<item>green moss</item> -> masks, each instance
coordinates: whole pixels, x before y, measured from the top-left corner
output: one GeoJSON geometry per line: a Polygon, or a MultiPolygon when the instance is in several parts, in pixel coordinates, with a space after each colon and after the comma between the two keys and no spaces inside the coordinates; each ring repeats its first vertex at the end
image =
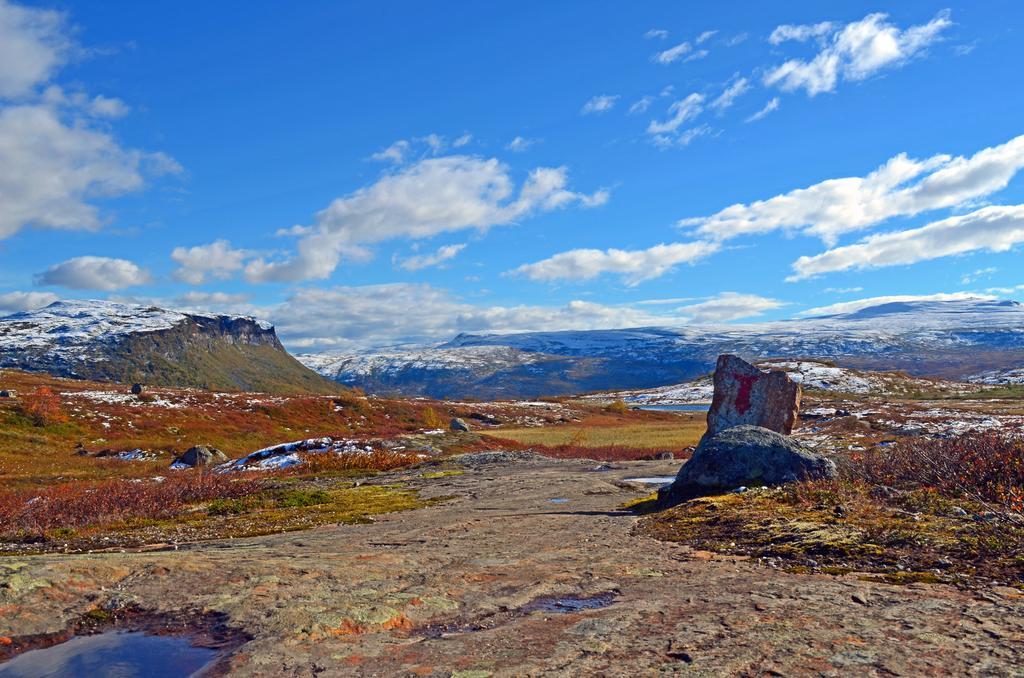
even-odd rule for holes
{"type": "Polygon", "coordinates": [[[333,497],[326,491],[319,489],[305,490],[307,489],[291,489],[277,492],[276,501],[278,506],[283,508],[312,506],[330,503],[333,497]]]}
{"type": "Polygon", "coordinates": [[[422,474],[423,479],[437,479],[446,477],[459,476],[464,474],[464,471],[458,470],[445,470],[441,471],[427,472],[422,474]]]}

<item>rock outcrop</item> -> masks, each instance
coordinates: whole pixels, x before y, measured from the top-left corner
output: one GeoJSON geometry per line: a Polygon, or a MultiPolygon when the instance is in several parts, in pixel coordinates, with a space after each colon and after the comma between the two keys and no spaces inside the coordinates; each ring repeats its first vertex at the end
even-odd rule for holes
{"type": "Polygon", "coordinates": [[[792,380],[787,373],[780,371],[765,372],[734,355],[726,354],[719,356],[714,377],[714,392],[713,401],[707,417],[708,429],[705,435],[709,437],[734,426],[745,425],[757,426],[786,435],[790,434],[799,411],[801,392],[800,385],[792,380]]]}
{"type": "Polygon", "coordinates": [[[727,492],[740,487],[777,485],[805,480],[833,478],[837,475],[835,464],[830,460],[782,434],[758,426],[742,425],[723,430],[715,435],[706,435],[689,461],[682,466],[674,482],[660,491],[658,503],[665,508],[696,497],[727,492]]]}
{"type": "Polygon", "coordinates": [[[450,423],[450,430],[454,432],[469,432],[470,428],[468,424],[461,418],[453,418],[450,423]]]}
{"type": "Polygon", "coordinates": [[[227,456],[222,452],[215,448],[203,445],[199,445],[191,448],[174,460],[172,464],[172,468],[188,468],[205,467],[210,465],[224,462],[228,460],[227,456]]]}

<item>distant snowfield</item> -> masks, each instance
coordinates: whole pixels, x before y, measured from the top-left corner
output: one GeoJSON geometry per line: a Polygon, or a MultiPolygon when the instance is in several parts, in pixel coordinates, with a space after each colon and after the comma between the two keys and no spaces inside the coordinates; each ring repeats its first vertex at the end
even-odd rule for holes
{"type": "MultiPolygon", "coordinates": [[[[868,372],[838,367],[815,361],[782,361],[760,361],[755,364],[763,370],[779,370],[787,372],[793,380],[801,384],[804,389],[842,394],[865,395],[869,394],[886,395],[896,395],[916,390],[958,392],[974,390],[970,385],[947,381],[914,378],[892,373],[868,372]]],[[[586,400],[609,401],[620,399],[629,404],[643,405],[680,405],[712,402],[714,390],[711,374],[686,383],[649,389],[624,391],[586,396],[586,400]]]]}

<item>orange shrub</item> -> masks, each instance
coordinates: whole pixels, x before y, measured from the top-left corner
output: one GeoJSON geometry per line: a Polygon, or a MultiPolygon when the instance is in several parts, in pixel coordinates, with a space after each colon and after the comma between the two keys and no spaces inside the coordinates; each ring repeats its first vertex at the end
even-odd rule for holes
{"type": "Polygon", "coordinates": [[[29,417],[38,426],[44,426],[49,424],[66,422],[68,417],[64,410],[60,396],[55,393],[48,386],[40,386],[24,398],[22,409],[25,415],[29,417]]]}

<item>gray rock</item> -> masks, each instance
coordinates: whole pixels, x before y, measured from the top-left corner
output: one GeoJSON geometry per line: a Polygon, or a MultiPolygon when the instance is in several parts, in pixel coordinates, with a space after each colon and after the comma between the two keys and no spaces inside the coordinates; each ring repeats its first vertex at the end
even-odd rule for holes
{"type": "Polygon", "coordinates": [[[0,390],[0,398],[10,398],[11,396],[11,392],[7,390],[0,390]]]}
{"type": "Polygon", "coordinates": [[[450,423],[450,430],[454,431],[469,432],[470,428],[468,424],[461,418],[453,418],[450,423]]]}
{"type": "Polygon", "coordinates": [[[134,383],[131,388],[131,393],[137,395],[143,394],[144,389],[143,384],[139,383],[134,383]]]}
{"type": "Polygon", "coordinates": [[[204,467],[214,463],[220,463],[228,460],[227,456],[222,452],[215,448],[203,445],[199,445],[191,448],[174,460],[173,465],[182,465],[190,467],[204,467]]]}
{"type": "Polygon", "coordinates": [[[836,476],[836,466],[831,460],[776,432],[760,427],[745,425],[731,428],[712,436],[705,436],[690,460],[682,466],[674,482],[659,492],[659,505],[667,507],[695,497],[725,493],[742,486],[750,487],[776,485],[805,480],[832,478],[836,476]]]}
{"type": "Polygon", "coordinates": [[[734,355],[725,354],[719,356],[714,376],[714,394],[712,404],[707,416],[708,435],[714,435],[723,430],[740,425],[754,425],[785,434],[791,433],[799,411],[802,388],[783,371],[763,371],[734,355]]]}

